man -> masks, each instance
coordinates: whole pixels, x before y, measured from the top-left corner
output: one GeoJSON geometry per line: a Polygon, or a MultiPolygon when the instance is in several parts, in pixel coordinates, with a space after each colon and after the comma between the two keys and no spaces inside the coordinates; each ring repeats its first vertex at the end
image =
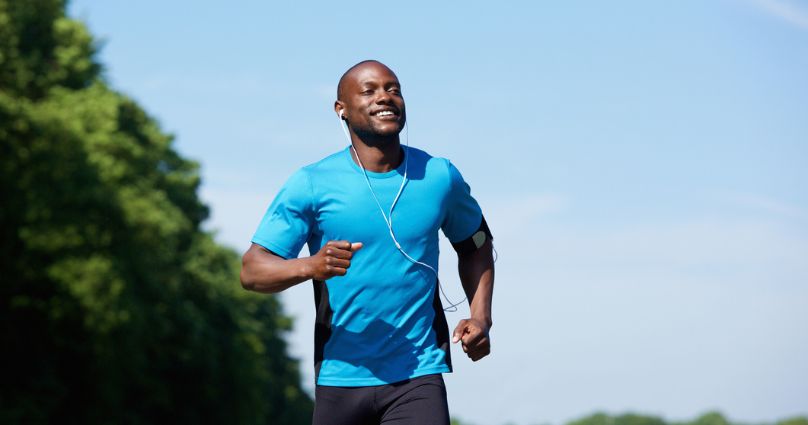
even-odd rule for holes
{"type": "Polygon", "coordinates": [[[335,111],[347,124],[352,146],[297,171],[286,183],[268,209],[243,258],[241,280],[245,289],[267,293],[276,293],[308,280],[313,280],[317,313],[315,329],[315,372],[316,379],[314,424],[449,424],[449,418],[442,373],[451,371],[448,328],[439,296],[438,267],[438,228],[444,232],[458,253],[460,277],[470,305],[471,317],[458,322],[452,338],[474,362],[489,354],[493,281],[492,237],[478,205],[456,168],[448,160],[432,157],[420,150],[401,146],[399,138],[407,117],[399,80],[389,68],[377,61],[363,61],[346,71],[339,83],[335,111]],[[296,258],[305,242],[313,256],[296,258]]]}

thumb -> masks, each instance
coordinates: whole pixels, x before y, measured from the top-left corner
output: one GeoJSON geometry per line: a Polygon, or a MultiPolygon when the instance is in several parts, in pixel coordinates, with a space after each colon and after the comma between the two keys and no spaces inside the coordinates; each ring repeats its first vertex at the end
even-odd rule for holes
{"type": "Polygon", "coordinates": [[[352,242],[350,249],[352,252],[356,252],[357,251],[363,247],[363,243],[359,242],[354,242],[353,244],[352,242]]]}
{"type": "Polygon", "coordinates": [[[466,319],[462,319],[458,324],[455,329],[453,333],[452,342],[455,343],[459,342],[465,332],[466,328],[466,319]]]}

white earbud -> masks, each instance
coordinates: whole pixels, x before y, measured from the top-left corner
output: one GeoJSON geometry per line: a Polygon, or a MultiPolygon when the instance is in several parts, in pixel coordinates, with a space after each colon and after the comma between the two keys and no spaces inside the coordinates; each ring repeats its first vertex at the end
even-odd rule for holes
{"type": "Polygon", "coordinates": [[[344,116],[344,110],[341,109],[339,113],[340,118],[344,120],[345,119],[344,116]]]}

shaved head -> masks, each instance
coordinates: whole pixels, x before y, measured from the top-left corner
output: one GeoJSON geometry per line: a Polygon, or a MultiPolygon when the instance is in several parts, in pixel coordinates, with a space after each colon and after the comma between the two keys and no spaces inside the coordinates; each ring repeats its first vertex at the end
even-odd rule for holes
{"type": "Polygon", "coordinates": [[[398,136],[406,122],[405,104],[398,78],[390,68],[376,60],[365,60],[354,65],[345,72],[340,79],[338,87],[337,99],[334,104],[335,113],[346,122],[351,133],[367,145],[398,144],[398,136]]]}
{"type": "Polygon", "coordinates": [[[337,100],[344,100],[345,95],[344,91],[345,89],[346,81],[356,72],[360,70],[366,66],[372,65],[381,66],[385,68],[391,72],[394,76],[395,74],[391,69],[382,63],[376,60],[364,60],[349,68],[341,77],[338,84],[337,93],[337,100]]]}

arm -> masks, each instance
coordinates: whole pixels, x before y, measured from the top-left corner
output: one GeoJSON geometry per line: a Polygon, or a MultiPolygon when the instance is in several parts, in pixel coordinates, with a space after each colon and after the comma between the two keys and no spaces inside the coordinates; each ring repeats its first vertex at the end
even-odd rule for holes
{"type": "Polygon", "coordinates": [[[490,346],[489,331],[492,325],[492,315],[491,310],[494,280],[494,264],[492,252],[492,243],[489,238],[480,248],[468,253],[458,254],[458,267],[460,279],[469,302],[471,317],[460,321],[453,334],[453,342],[462,341],[463,349],[472,360],[476,361],[490,354],[490,346]]]}
{"type": "Polygon", "coordinates": [[[293,259],[284,259],[254,242],[242,258],[241,280],[243,288],[256,292],[267,293],[277,293],[302,282],[312,279],[324,281],[332,277],[345,275],[349,267],[353,253],[362,247],[362,243],[351,243],[347,241],[330,241],[315,254],[307,258],[293,259]]]}

